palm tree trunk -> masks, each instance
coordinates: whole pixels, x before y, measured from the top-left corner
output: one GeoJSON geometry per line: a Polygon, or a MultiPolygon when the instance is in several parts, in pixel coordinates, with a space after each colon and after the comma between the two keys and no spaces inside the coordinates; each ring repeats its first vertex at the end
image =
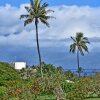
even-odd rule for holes
{"type": "Polygon", "coordinates": [[[36,35],[37,47],[39,59],[39,63],[41,70],[41,76],[43,79],[43,77],[42,64],[41,56],[40,51],[39,43],[38,34],[38,23],[37,18],[35,22],[36,31],[36,35]]]}
{"type": "Polygon", "coordinates": [[[77,48],[77,60],[78,70],[79,78],[80,76],[79,67],[80,69],[79,60],[79,50],[77,48]]]}

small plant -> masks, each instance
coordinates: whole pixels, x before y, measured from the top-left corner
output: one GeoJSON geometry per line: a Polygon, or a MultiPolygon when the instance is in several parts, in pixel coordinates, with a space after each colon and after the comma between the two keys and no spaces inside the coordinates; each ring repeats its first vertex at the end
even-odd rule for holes
{"type": "Polygon", "coordinates": [[[6,100],[8,96],[7,93],[7,88],[3,86],[0,86],[0,100],[6,100]]]}
{"type": "Polygon", "coordinates": [[[35,80],[34,83],[34,93],[36,99],[39,93],[39,85],[38,80],[35,80]]]}

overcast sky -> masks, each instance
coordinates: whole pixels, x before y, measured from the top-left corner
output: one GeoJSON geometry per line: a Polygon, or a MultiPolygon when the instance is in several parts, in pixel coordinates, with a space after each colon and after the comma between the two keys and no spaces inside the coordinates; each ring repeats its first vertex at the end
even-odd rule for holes
{"type": "MultiPolygon", "coordinates": [[[[57,18],[55,19],[49,20],[50,26],[50,28],[49,28],[44,25],[40,23],[39,28],[39,38],[41,41],[41,46],[49,46],[47,41],[50,41],[50,45],[52,45],[51,39],[52,41],[57,40],[61,43],[60,41],[63,40],[65,40],[71,36],[75,36],[76,32],[83,32],[85,36],[86,36],[89,38],[95,38],[94,41],[98,42],[99,42],[100,34],[100,18],[99,20],[100,12],[100,7],[95,7],[88,5],[81,6],[75,5],[68,6],[68,5],[59,5],[54,6],[50,6],[50,9],[53,9],[55,12],[49,15],[55,16],[57,18]],[[98,37],[98,41],[97,40],[98,37]]],[[[24,6],[28,4],[21,4],[20,7],[14,6],[13,6],[10,4],[5,4],[7,5],[0,6],[0,44],[3,45],[7,44],[12,45],[16,45],[31,46],[35,46],[36,44],[36,43],[32,41],[35,41],[35,28],[34,24],[29,25],[26,27],[23,26],[23,22],[25,21],[19,19],[20,15],[26,13],[24,6]]],[[[65,44],[67,45],[69,42],[65,44]]]]}
{"type": "MultiPolygon", "coordinates": [[[[43,47],[48,47],[63,46],[67,47],[70,45],[71,41],[69,40],[70,36],[75,36],[76,32],[83,32],[85,36],[86,36],[90,39],[91,43],[89,47],[90,47],[90,50],[94,48],[100,48],[100,1],[98,0],[43,0],[50,4],[49,8],[54,10],[55,12],[51,14],[49,14],[57,18],[55,19],[49,20],[50,26],[50,28],[49,28],[44,25],[40,23],[39,28],[39,32],[40,46],[43,47]]],[[[24,21],[19,19],[21,14],[25,14],[26,12],[24,8],[25,6],[29,4],[29,0],[3,0],[1,1],[0,2],[0,48],[3,48],[0,50],[5,50],[9,48],[15,48],[13,49],[14,51],[17,46],[17,50],[20,50],[20,47],[34,47],[36,46],[35,35],[35,28],[34,24],[29,25],[26,27],[24,27],[23,23],[24,21]]]]}

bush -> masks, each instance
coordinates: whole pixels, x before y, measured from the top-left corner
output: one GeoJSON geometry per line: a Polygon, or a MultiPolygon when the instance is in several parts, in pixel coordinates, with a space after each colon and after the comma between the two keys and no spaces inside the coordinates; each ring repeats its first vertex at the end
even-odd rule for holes
{"type": "Polygon", "coordinates": [[[1,100],[6,100],[8,96],[7,93],[7,88],[2,86],[0,86],[0,100],[3,99],[1,100]]]}
{"type": "Polygon", "coordinates": [[[82,100],[86,98],[100,97],[100,81],[99,80],[100,76],[99,78],[93,77],[86,77],[84,78],[80,78],[77,82],[73,83],[64,83],[63,88],[66,94],[67,99],[74,100],[82,100]]]}
{"type": "Polygon", "coordinates": [[[17,71],[13,68],[7,63],[0,62],[0,86],[6,86],[8,81],[15,80],[19,80],[20,78],[20,77],[17,71]]]}

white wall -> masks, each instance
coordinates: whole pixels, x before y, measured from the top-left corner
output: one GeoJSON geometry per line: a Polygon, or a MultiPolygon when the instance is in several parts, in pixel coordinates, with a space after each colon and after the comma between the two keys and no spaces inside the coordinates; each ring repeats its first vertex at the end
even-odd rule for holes
{"type": "Polygon", "coordinates": [[[26,68],[26,63],[24,62],[15,62],[15,67],[14,65],[15,69],[20,70],[24,68],[26,68]]]}

